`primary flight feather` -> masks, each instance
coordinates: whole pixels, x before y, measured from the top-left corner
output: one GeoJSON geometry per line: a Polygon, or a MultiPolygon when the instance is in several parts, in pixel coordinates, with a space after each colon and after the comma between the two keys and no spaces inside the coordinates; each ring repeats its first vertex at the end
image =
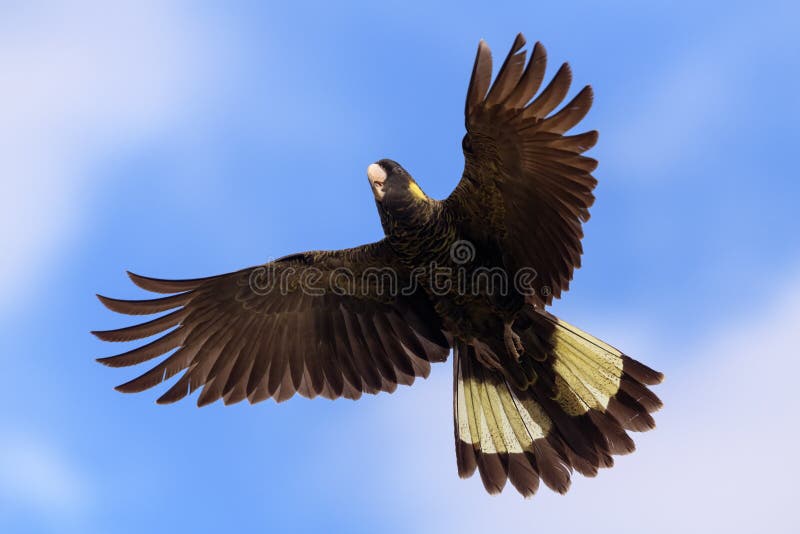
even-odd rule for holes
{"type": "Polygon", "coordinates": [[[545,49],[537,42],[526,62],[525,39],[519,34],[493,82],[490,48],[481,40],[467,93],[463,147],[465,166],[460,183],[445,201],[429,198],[413,177],[395,161],[384,159],[368,166],[367,175],[386,236],[381,241],[346,250],[305,252],[232,273],[191,280],[164,280],[128,274],[142,289],[170,296],[136,301],[98,297],[111,311],[132,315],[167,314],[136,326],[93,333],[105,341],[130,341],[168,332],[154,341],[124,353],[98,360],[112,367],[131,366],[169,355],[143,374],[116,388],[123,392],[140,392],[180,374],[157,402],[173,403],[199,389],[198,404],[288,399],[293,395],[358,398],[364,393],[390,392],[430,373],[430,362],[444,362],[453,351],[455,446],[459,476],[468,477],[477,469],[488,492],[500,492],[508,480],[524,496],[535,494],[541,481],[555,491],[566,493],[573,469],[589,477],[614,463],[612,456],[635,450],[627,431],[643,431],[655,427],[651,414],[662,405],[648,387],[662,381],[662,375],[611,346],[546,312],[545,307],[567,290],[575,268],[580,267],[582,228],[594,199],[596,160],[582,155],[597,142],[597,132],[567,134],[589,111],[593,96],[588,86],[558,110],[571,84],[571,69],[565,63],[540,93],[546,66],[545,49]]]}

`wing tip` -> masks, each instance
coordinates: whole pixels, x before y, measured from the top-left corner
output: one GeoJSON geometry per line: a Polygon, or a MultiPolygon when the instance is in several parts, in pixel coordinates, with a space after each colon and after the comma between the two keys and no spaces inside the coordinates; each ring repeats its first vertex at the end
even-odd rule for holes
{"type": "Polygon", "coordinates": [[[129,314],[126,310],[130,304],[136,302],[122,299],[117,299],[109,297],[96,293],[95,296],[103,305],[105,307],[111,311],[124,314],[129,314]]]}
{"type": "Polygon", "coordinates": [[[214,277],[187,279],[166,279],[150,277],[139,275],[130,271],[126,271],[127,276],[137,287],[151,292],[165,294],[177,293],[194,290],[205,282],[214,277]]]}
{"type": "Polygon", "coordinates": [[[594,90],[591,84],[587,84],[580,90],[579,96],[582,96],[587,99],[589,106],[594,102],[594,97],[595,95],[594,90]]]}
{"type": "Polygon", "coordinates": [[[199,396],[196,402],[196,406],[199,408],[202,408],[206,406],[210,405],[214,403],[219,399],[217,398],[200,398],[203,396],[199,396]]]}
{"type": "Polygon", "coordinates": [[[115,356],[109,356],[105,357],[95,358],[96,362],[108,367],[116,367],[118,366],[114,365],[114,360],[115,356]]]}
{"type": "Polygon", "coordinates": [[[599,131],[595,129],[596,130],[590,130],[584,133],[585,139],[585,143],[581,147],[584,152],[590,149],[596,145],[599,139],[599,131]]]}
{"type": "Polygon", "coordinates": [[[143,391],[143,390],[136,388],[132,388],[127,385],[130,383],[126,383],[115,386],[113,389],[118,392],[126,394],[133,393],[135,393],[143,391]]]}
{"type": "Polygon", "coordinates": [[[526,42],[527,42],[522,32],[519,32],[516,36],[509,55],[512,55],[518,51],[525,46],[526,42]]]}
{"type": "Polygon", "coordinates": [[[113,342],[114,341],[120,341],[109,334],[109,332],[113,332],[115,331],[99,330],[95,330],[88,332],[93,335],[97,338],[103,341],[113,342]]]}
{"type": "Polygon", "coordinates": [[[160,406],[173,404],[185,398],[188,394],[188,389],[186,392],[178,393],[174,390],[177,384],[155,400],[156,405],[162,405],[160,406]]]}
{"type": "Polygon", "coordinates": [[[125,270],[126,274],[133,284],[142,289],[153,292],[160,293],[173,293],[178,291],[165,291],[159,287],[168,284],[175,282],[173,281],[160,279],[139,275],[129,270],[125,270]]]}
{"type": "Polygon", "coordinates": [[[554,77],[554,79],[560,75],[558,74],[564,75],[562,76],[567,76],[568,80],[571,82],[573,75],[572,67],[569,62],[564,61],[559,68],[559,69],[554,77]],[[561,74],[562,72],[563,70],[563,74],[561,74]]]}

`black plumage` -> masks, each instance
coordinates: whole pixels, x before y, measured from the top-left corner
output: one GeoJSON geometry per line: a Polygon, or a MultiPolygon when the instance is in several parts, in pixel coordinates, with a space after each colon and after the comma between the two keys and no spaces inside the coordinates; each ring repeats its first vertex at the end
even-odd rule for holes
{"type": "Polygon", "coordinates": [[[582,155],[598,141],[596,131],[566,135],[588,113],[593,97],[588,85],[558,111],[570,87],[571,71],[565,63],[540,93],[547,61],[544,49],[538,42],[526,63],[525,39],[519,34],[492,84],[491,53],[481,40],[465,103],[464,173],[455,191],[444,201],[431,200],[402,166],[388,159],[370,165],[368,175],[386,237],[381,241],[347,250],[304,252],[233,273],[192,280],[163,280],[130,274],[132,281],[145,290],[169,296],[139,301],[98,298],[112,311],[132,315],[167,314],[135,326],[93,333],[103,340],[118,343],[165,334],[138,348],[98,361],[113,367],[135,365],[166,356],[146,373],[116,388],[123,392],[140,392],[180,374],[177,380],[157,401],[172,403],[199,389],[197,404],[289,399],[292,395],[358,398],[364,393],[390,392],[429,374],[431,362],[443,362],[454,350],[454,417],[458,473],[467,478],[477,469],[488,492],[500,492],[508,480],[524,496],[535,494],[541,481],[555,491],[566,492],[573,469],[589,477],[613,463],[613,455],[630,453],[635,447],[627,432],[653,429],[652,413],[662,405],[648,387],[661,381],[663,376],[607,344],[546,312],[545,307],[567,290],[575,268],[580,267],[582,228],[593,202],[595,160],[582,155]],[[523,287],[517,278],[529,274],[523,287]]]}

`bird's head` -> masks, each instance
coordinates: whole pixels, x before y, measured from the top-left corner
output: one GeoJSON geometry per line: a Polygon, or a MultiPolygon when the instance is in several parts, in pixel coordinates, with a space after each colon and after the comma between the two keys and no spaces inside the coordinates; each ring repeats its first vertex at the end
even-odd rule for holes
{"type": "Polygon", "coordinates": [[[367,175],[374,196],[380,210],[398,214],[409,210],[423,203],[427,204],[430,200],[416,182],[404,168],[393,160],[383,159],[368,166],[367,175]]]}

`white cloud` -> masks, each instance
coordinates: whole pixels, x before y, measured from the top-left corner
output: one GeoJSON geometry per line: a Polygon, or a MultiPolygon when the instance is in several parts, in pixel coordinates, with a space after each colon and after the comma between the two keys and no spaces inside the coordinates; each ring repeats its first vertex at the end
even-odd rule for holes
{"type": "Polygon", "coordinates": [[[90,506],[91,498],[88,484],[78,469],[58,451],[49,446],[42,440],[34,437],[4,433],[0,448],[0,498],[15,508],[23,508],[30,509],[49,520],[58,521],[78,519],[90,506]]]}
{"type": "Polygon", "coordinates": [[[115,2],[113,6],[100,2],[84,2],[40,7],[19,3],[0,8],[0,167],[0,248],[3,258],[0,268],[1,291],[6,299],[14,299],[13,291],[22,291],[79,223],[91,168],[118,148],[160,133],[171,126],[208,91],[206,80],[219,68],[218,39],[207,34],[213,26],[196,24],[197,17],[174,9],[164,2],[115,2]]]}

